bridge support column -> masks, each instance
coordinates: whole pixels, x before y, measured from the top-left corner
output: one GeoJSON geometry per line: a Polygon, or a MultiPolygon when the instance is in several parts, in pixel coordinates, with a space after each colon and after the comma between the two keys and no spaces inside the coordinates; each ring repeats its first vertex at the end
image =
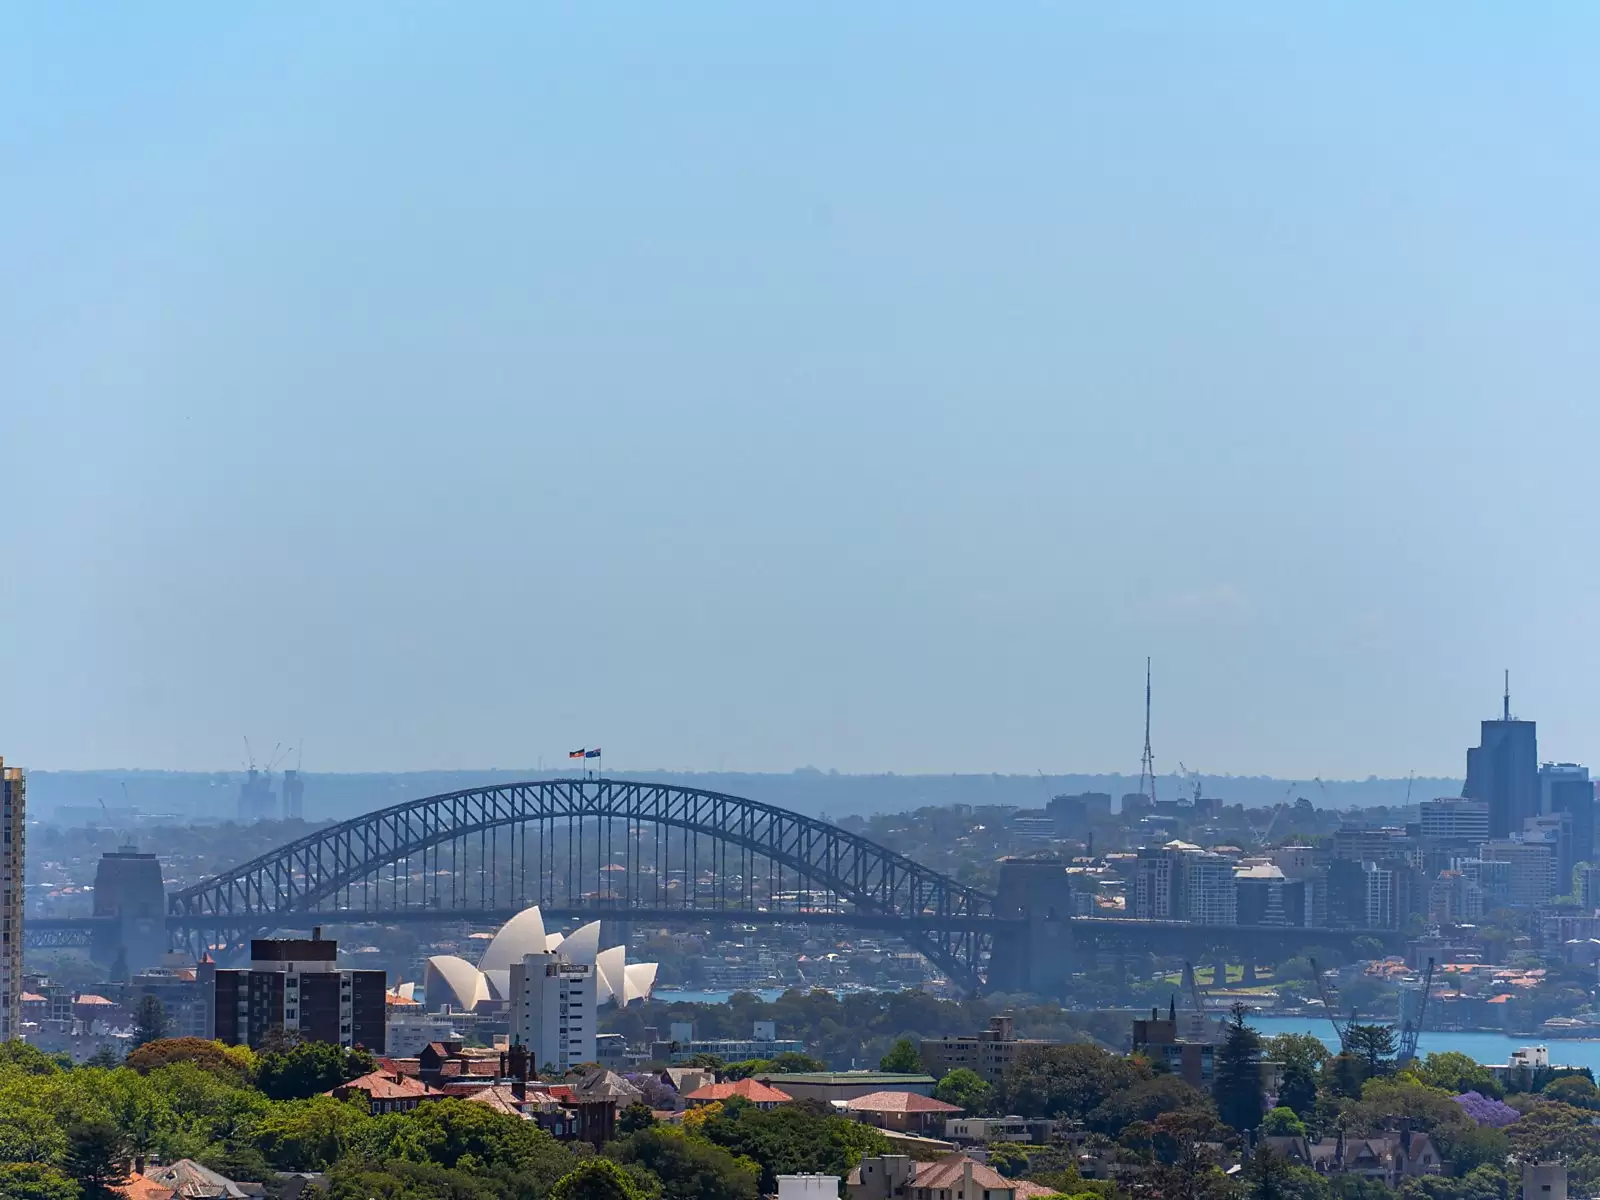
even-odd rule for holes
{"type": "Polygon", "coordinates": [[[1253,954],[1249,951],[1245,951],[1242,982],[1245,986],[1254,986],[1257,982],[1256,966],[1253,954]]]}
{"type": "Polygon", "coordinates": [[[1057,860],[1004,861],[1001,865],[994,913],[999,917],[1018,919],[1017,924],[996,935],[989,960],[988,991],[1031,993],[1059,999],[1064,997],[1076,961],[1071,927],[1072,893],[1064,862],[1057,860]]]}
{"type": "Polygon", "coordinates": [[[1227,957],[1225,952],[1219,952],[1216,956],[1214,963],[1214,975],[1213,988],[1219,989],[1227,986],[1227,957]]]}

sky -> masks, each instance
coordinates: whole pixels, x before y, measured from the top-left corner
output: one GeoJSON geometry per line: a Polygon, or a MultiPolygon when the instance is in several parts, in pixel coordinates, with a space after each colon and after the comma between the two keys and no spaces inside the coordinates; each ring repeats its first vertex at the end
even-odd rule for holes
{"type": "Polygon", "coordinates": [[[1600,10],[1577,4],[854,5],[350,3],[339,5],[7,6],[0,20],[0,755],[31,768],[236,768],[253,745],[303,744],[307,770],[525,766],[599,744],[610,767],[887,772],[1138,771],[1146,655],[1154,660],[1157,768],[1298,778],[1458,773],[1509,667],[1517,714],[1538,719],[1544,758],[1600,758],[1594,483],[1600,365],[1600,88],[1592,68],[1600,10]]]}

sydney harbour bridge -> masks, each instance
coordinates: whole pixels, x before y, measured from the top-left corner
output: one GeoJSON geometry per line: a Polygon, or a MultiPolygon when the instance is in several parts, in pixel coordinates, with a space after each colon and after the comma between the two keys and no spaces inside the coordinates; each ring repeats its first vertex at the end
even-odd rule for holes
{"type": "MultiPolygon", "coordinates": [[[[1075,916],[1069,879],[1060,861],[1003,861],[995,894],[963,884],[849,830],[769,804],[707,790],[603,778],[558,778],[474,788],[408,801],[327,827],[165,897],[165,934],[171,946],[223,955],[268,931],[365,924],[501,922],[536,902],[549,917],[603,918],[668,926],[805,924],[871,930],[895,936],[965,990],[1060,994],[1071,975],[1100,959],[1140,953],[1284,958],[1309,945],[1344,946],[1376,931],[1273,926],[1220,926],[1075,916]]],[[[23,928],[29,947],[90,946],[105,951],[129,935],[133,913],[93,918],[28,921],[23,928]]]]}

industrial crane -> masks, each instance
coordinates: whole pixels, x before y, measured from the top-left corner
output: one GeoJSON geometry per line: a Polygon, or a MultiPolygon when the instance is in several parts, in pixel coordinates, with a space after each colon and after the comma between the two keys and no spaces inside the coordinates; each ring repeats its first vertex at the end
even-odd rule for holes
{"type": "Polygon", "coordinates": [[[1334,1000],[1330,995],[1326,987],[1320,970],[1315,960],[1309,960],[1318,995],[1325,1007],[1326,1011],[1339,1039],[1342,1053],[1349,1053],[1349,1032],[1356,1014],[1352,1011],[1350,1020],[1341,1023],[1334,1000]]]}
{"type": "Polygon", "coordinates": [[[1414,1020],[1403,1023],[1396,1062],[1398,1066],[1403,1066],[1415,1059],[1418,1041],[1425,1017],[1435,968],[1435,959],[1429,957],[1423,979],[1421,995],[1414,1020]]]}

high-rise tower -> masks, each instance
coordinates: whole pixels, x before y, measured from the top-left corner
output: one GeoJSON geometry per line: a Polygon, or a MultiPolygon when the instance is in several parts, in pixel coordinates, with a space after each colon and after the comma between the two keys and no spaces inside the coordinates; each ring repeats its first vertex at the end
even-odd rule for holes
{"type": "Polygon", "coordinates": [[[1525,820],[1540,813],[1540,784],[1535,721],[1512,720],[1510,710],[1508,675],[1501,719],[1482,721],[1480,745],[1467,750],[1467,771],[1462,796],[1486,802],[1489,808],[1489,830],[1491,838],[1503,838],[1523,831],[1525,820]]]}
{"type": "Polygon", "coordinates": [[[25,839],[25,774],[21,768],[7,768],[0,757],[0,870],[0,1041],[20,1037],[20,999],[22,991],[25,839]]]}

